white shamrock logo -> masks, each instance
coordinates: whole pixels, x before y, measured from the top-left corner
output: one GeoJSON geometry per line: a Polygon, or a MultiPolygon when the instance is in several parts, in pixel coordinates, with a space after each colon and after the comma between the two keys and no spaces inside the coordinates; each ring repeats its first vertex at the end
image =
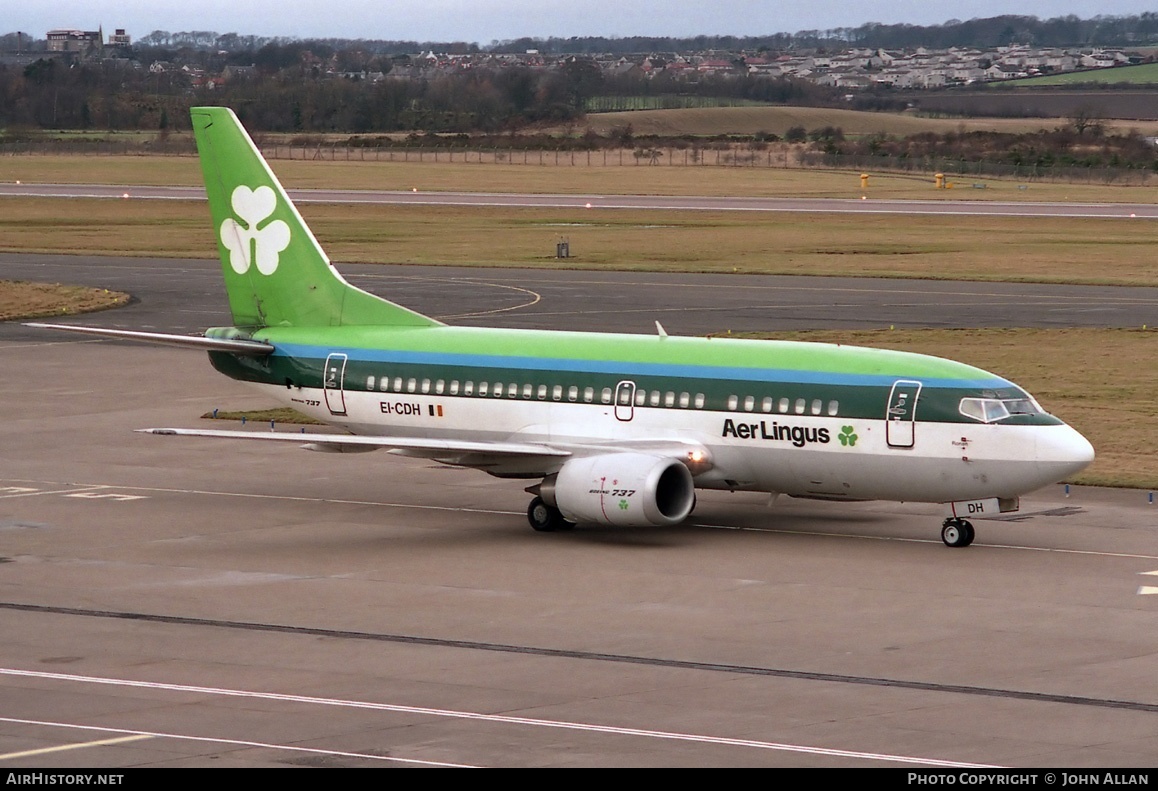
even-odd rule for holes
{"type": "Polygon", "coordinates": [[[277,200],[274,192],[269,186],[261,186],[253,190],[241,184],[232,193],[231,202],[234,213],[244,221],[248,227],[244,227],[232,218],[226,219],[222,224],[220,232],[223,244],[230,252],[230,264],[238,274],[244,274],[253,262],[261,274],[269,275],[276,271],[279,261],[279,254],[289,245],[291,234],[288,226],[283,220],[276,220],[259,229],[258,224],[270,217],[276,208],[277,200]]]}

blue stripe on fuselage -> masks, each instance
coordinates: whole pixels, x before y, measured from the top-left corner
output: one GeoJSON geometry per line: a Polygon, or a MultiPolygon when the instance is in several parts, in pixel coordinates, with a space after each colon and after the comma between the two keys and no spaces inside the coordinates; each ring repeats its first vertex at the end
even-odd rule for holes
{"type": "Polygon", "coordinates": [[[590,360],[513,356],[314,346],[302,344],[276,344],[275,356],[321,359],[332,353],[346,353],[351,362],[370,362],[390,364],[419,364],[493,369],[493,368],[602,374],[624,377],[641,376],[853,386],[890,386],[899,379],[918,379],[925,387],[976,389],[994,389],[1017,388],[1012,383],[998,377],[979,379],[933,378],[915,377],[902,374],[858,374],[841,372],[770,368],[759,368],[601,360],[590,360]]]}

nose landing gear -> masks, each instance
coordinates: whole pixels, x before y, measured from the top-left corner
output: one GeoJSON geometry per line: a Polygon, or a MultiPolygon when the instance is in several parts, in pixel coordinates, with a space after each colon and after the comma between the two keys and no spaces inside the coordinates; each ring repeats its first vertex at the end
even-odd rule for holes
{"type": "Polygon", "coordinates": [[[942,539],[946,546],[953,547],[966,547],[973,543],[975,536],[974,526],[969,521],[956,517],[951,517],[944,520],[941,533],[942,539]]]}

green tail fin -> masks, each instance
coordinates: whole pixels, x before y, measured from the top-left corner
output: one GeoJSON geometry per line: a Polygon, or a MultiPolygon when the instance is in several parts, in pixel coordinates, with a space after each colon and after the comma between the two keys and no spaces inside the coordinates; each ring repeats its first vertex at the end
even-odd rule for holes
{"type": "Polygon", "coordinates": [[[234,323],[237,327],[367,325],[398,326],[434,326],[441,323],[348,285],[334,267],[233,112],[229,108],[199,107],[190,111],[234,323]]]}

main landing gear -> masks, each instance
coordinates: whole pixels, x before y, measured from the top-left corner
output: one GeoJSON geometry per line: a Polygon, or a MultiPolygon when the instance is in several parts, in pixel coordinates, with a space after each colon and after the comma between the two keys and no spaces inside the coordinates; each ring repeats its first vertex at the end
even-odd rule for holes
{"type": "Polygon", "coordinates": [[[969,521],[956,517],[951,517],[944,520],[941,533],[942,540],[948,547],[966,547],[973,543],[975,536],[974,526],[969,521]]]}
{"type": "Polygon", "coordinates": [[[541,497],[537,496],[532,499],[527,514],[529,523],[534,530],[542,532],[554,532],[574,528],[574,524],[564,519],[559,509],[545,503],[541,497]]]}

